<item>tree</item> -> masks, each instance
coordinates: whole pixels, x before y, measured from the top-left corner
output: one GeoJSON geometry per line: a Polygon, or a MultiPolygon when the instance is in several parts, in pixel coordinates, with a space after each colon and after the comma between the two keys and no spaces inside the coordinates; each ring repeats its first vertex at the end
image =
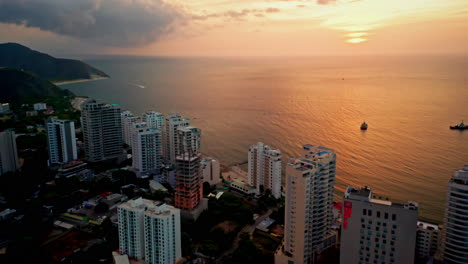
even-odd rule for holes
{"type": "Polygon", "coordinates": [[[108,211],[109,209],[109,205],[103,202],[100,202],[99,204],[94,207],[94,212],[97,213],[104,213],[108,211]]]}
{"type": "Polygon", "coordinates": [[[203,195],[205,196],[209,194],[212,190],[211,186],[208,182],[204,182],[203,185],[203,195]]]}

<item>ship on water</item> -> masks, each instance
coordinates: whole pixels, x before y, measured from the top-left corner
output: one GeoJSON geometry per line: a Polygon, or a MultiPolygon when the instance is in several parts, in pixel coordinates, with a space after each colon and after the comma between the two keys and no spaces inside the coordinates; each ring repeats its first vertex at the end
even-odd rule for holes
{"type": "Polygon", "coordinates": [[[454,126],[450,126],[450,130],[451,129],[461,130],[468,129],[468,125],[465,125],[463,121],[463,119],[461,123],[454,126]]]}
{"type": "Polygon", "coordinates": [[[367,130],[368,126],[368,124],[364,121],[361,125],[360,129],[363,130],[367,130]]]}

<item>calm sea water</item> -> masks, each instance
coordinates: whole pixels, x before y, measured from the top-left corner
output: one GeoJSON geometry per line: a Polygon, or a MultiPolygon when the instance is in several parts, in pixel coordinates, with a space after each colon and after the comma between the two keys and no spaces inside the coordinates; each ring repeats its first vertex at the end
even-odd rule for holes
{"type": "Polygon", "coordinates": [[[398,201],[414,200],[420,202],[420,216],[437,221],[442,221],[446,185],[454,170],[468,163],[468,131],[450,131],[449,125],[468,119],[468,57],[321,57],[297,58],[170,58],[101,57],[85,60],[90,64],[108,73],[112,79],[82,83],[63,85],[79,95],[85,95],[120,105],[138,114],[152,108],[165,113],[177,112],[193,119],[193,124],[203,130],[203,152],[219,159],[225,164],[246,161],[248,146],[260,140],[283,151],[284,160],[299,155],[302,144],[318,144],[335,149],[338,157],[337,182],[337,194],[339,198],[347,185],[370,186],[376,194],[398,201]],[[358,128],[364,119],[369,125],[368,131],[363,132],[358,128]]]}

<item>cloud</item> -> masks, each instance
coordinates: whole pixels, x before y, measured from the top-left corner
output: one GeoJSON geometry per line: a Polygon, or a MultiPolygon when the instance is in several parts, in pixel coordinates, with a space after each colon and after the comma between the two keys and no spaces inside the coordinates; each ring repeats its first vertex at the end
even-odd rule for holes
{"type": "Polygon", "coordinates": [[[195,20],[206,20],[212,18],[227,18],[235,20],[243,20],[247,17],[251,15],[260,18],[264,17],[266,13],[277,13],[281,11],[281,9],[269,7],[271,8],[261,9],[243,9],[239,11],[235,10],[228,10],[223,12],[215,13],[207,13],[200,15],[192,15],[191,18],[195,20]]]}
{"type": "Polygon", "coordinates": [[[0,23],[22,25],[26,27],[37,28],[62,35],[85,40],[95,43],[113,46],[135,46],[148,44],[153,42],[172,31],[177,23],[184,23],[185,14],[177,7],[166,3],[162,0],[0,0],[0,23]]]}
{"type": "Polygon", "coordinates": [[[330,3],[334,3],[338,0],[317,0],[317,3],[323,5],[332,4],[330,3]]]}
{"type": "Polygon", "coordinates": [[[280,12],[280,9],[276,8],[269,8],[265,9],[265,12],[268,13],[275,13],[280,12]]]}

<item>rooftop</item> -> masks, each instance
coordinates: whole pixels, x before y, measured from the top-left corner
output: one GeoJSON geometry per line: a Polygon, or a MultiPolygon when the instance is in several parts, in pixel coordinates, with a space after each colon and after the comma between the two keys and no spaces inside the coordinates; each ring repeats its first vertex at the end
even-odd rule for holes
{"type": "Polygon", "coordinates": [[[457,184],[468,185],[468,165],[465,165],[462,169],[456,170],[455,170],[452,178],[451,181],[457,183],[457,184]]]}
{"type": "Polygon", "coordinates": [[[420,221],[418,221],[417,224],[417,226],[423,228],[423,229],[432,230],[439,230],[439,225],[431,223],[420,221]]]}

